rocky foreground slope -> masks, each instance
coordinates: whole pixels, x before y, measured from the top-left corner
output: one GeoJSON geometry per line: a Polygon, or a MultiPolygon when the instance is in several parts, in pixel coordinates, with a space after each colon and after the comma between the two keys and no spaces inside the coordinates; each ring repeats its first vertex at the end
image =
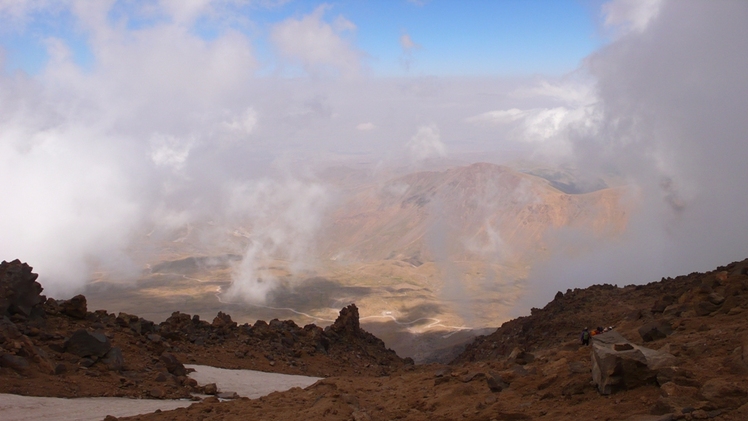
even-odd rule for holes
{"type": "MultiPolygon", "coordinates": [[[[737,262],[708,273],[696,273],[645,285],[621,287],[605,285],[559,293],[544,309],[533,309],[532,315],[507,322],[493,334],[479,338],[450,365],[410,365],[395,358],[358,329],[355,307],[346,308],[334,326],[321,331],[330,343],[326,351],[336,358],[322,360],[324,344],[308,357],[313,341],[298,338],[294,344],[303,344],[300,357],[270,351],[283,345],[285,334],[263,338],[264,325],[259,324],[256,336],[244,335],[241,327],[231,327],[232,335],[217,336],[226,325],[205,328],[209,335],[190,333],[192,319],[178,315],[159,326],[158,333],[142,333],[136,333],[124,316],[94,322],[90,312],[78,323],[91,332],[111,325],[112,343],[122,348],[125,361],[131,356],[136,363],[135,350],[143,350],[142,376],[163,374],[169,370],[159,350],[180,360],[192,358],[203,364],[234,364],[239,361],[261,361],[266,370],[328,371],[332,375],[305,389],[295,389],[252,400],[246,398],[223,402],[211,397],[187,408],[129,418],[143,420],[233,420],[246,419],[321,420],[458,420],[624,420],[635,421],[712,419],[725,421],[748,420],[748,261],[737,262]],[[594,337],[590,346],[581,346],[578,336],[583,327],[615,326],[614,331],[594,337]],[[160,350],[152,343],[157,339],[168,342],[169,349],[160,350]],[[167,332],[182,331],[180,340],[171,338],[167,332]],[[234,335],[244,340],[226,339],[234,335]]],[[[55,341],[67,348],[75,330],[71,324],[55,340],[43,339],[42,328],[32,325],[42,303],[31,304],[19,313],[17,308],[6,310],[13,314],[2,325],[13,324],[23,336],[19,339],[3,339],[1,385],[12,383],[18,388],[28,388],[41,376],[47,380],[76,376],[106,362],[100,359],[87,369],[82,358],[73,363],[69,350],[58,354],[46,342],[55,341]],[[49,360],[69,359],[67,371],[57,375],[39,373],[44,365],[21,351],[27,340],[47,353],[49,360]],[[36,371],[22,372],[4,362],[11,357],[25,358],[36,371]]],[[[54,322],[75,305],[47,301],[43,305],[47,326],[55,326],[54,322]]],[[[127,383],[132,366],[123,371],[96,369],[100,376],[127,383]]],[[[146,390],[152,384],[141,381],[134,390],[146,390]]],[[[231,323],[223,315],[213,324],[231,323]]],[[[267,329],[286,323],[272,322],[267,329]]]]}
{"type": "Polygon", "coordinates": [[[323,329],[314,325],[299,327],[292,321],[258,321],[253,325],[237,325],[228,314],[219,313],[211,323],[178,311],[159,325],[129,313],[111,314],[104,310],[88,311],[85,296],[79,295],[63,302],[41,296],[42,288],[29,265],[16,261],[0,263],[0,393],[61,397],[116,396],[169,398],[190,397],[192,393],[206,391],[189,378],[183,364],[192,363],[232,369],[247,369],[325,377],[335,375],[383,376],[411,362],[400,358],[380,340],[360,328],[357,308],[353,305],[344,308],[335,323],[323,329]]]}

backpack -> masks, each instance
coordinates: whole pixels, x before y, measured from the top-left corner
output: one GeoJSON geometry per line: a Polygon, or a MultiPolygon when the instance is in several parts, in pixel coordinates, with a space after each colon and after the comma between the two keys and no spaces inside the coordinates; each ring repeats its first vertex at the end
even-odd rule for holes
{"type": "Polygon", "coordinates": [[[588,331],[584,331],[582,335],[582,339],[586,341],[587,339],[588,341],[590,337],[590,333],[588,331]]]}

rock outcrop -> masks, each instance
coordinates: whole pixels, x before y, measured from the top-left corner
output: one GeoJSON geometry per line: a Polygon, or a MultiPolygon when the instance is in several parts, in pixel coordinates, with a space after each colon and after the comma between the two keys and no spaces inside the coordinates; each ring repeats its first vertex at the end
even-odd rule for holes
{"type": "Polygon", "coordinates": [[[670,367],[675,361],[675,357],[668,353],[634,345],[617,332],[612,331],[592,337],[592,378],[601,394],[610,394],[622,390],[631,389],[648,384],[657,384],[657,376],[660,369],[670,367]]]}
{"type": "Polygon", "coordinates": [[[11,262],[3,261],[0,265],[0,316],[8,316],[19,315],[22,317],[30,317],[34,309],[39,307],[47,299],[41,293],[43,289],[37,281],[38,275],[32,272],[33,268],[26,263],[22,263],[16,259],[11,262]]]}

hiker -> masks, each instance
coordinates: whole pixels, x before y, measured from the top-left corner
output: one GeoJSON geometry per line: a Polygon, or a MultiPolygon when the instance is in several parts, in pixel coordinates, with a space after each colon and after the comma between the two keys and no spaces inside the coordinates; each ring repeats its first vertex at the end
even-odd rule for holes
{"type": "Polygon", "coordinates": [[[589,345],[591,335],[588,328],[586,326],[581,335],[581,339],[582,345],[586,345],[585,346],[589,345]]]}

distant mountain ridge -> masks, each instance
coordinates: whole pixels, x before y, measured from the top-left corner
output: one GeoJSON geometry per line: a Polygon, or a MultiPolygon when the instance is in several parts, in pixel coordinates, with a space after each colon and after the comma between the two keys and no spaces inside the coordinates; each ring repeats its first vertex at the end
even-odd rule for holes
{"type": "Polygon", "coordinates": [[[523,261],[529,254],[543,251],[543,235],[550,229],[570,226],[617,233],[625,227],[627,212],[620,206],[621,188],[607,188],[584,194],[569,194],[563,192],[541,177],[516,171],[508,167],[484,162],[442,171],[423,171],[402,176],[380,185],[366,186],[332,213],[330,225],[323,230],[322,253],[333,259],[366,261],[396,258],[423,262],[449,258],[461,260],[478,260],[516,257],[523,261]]]}

